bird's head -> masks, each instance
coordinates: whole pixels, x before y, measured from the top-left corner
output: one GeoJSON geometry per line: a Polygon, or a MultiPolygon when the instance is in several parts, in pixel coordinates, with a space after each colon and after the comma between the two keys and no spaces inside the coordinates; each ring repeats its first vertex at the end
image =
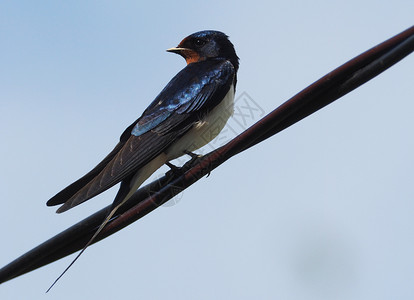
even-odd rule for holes
{"type": "Polygon", "coordinates": [[[239,59],[236,54],[233,44],[229,41],[228,36],[221,32],[209,30],[207,31],[203,31],[197,32],[183,39],[176,48],[171,48],[166,51],[176,53],[185,58],[187,64],[198,62],[210,59],[222,58],[230,61],[236,70],[237,71],[239,64],[239,59]]]}

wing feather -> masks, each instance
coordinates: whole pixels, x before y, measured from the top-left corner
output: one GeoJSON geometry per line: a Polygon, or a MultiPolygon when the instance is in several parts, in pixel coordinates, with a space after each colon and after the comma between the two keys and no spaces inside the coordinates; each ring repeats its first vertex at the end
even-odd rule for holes
{"type": "Polygon", "coordinates": [[[227,61],[206,61],[202,63],[191,64],[177,74],[144,112],[142,116],[127,128],[121,137],[121,141],[107,157],[90,172],[70,185],[48,201],[47,205],[65,204],[57,211],[61,212],[71,208],[99,194],[125,179],[131,177],[141,168],[164,151],[176,140],[183,135],[205,114],[221,101],[227,93],[234,79],[235,72],[231,63],[227,61]],[[187,86],[187,89],[177,89],[177,86],[187,86]]]}

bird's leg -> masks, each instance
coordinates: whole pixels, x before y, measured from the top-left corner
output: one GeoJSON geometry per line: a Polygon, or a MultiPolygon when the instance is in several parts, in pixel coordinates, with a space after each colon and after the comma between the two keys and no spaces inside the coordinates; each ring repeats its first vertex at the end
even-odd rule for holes
{"type": "Polygon", "coordinates": [[[167,161],[165,164],[171,169],[171,171],[175,172],[176,171],[180,170],[180,167],[178,167],[171,163],[167,161]]]}
{"type": "Polygon", "coordinates": [[[173,164],[169,162],[164,163],[171,169],[167,172],[166,171],[166,175],[171,175],[169,174],[178,175],[182,175],[184,172],[181,167],[178,167],[173,164]]]}
{"type": "MultiPolygon", "coordinates": [[[[186,150],[184,150],[184,153],[192,157],[191,158],[187,163],[185,163],[183,167],[180,168],[186,171],[196,164],[199,161],[204,157],[203,155],[199,155],[186,150]]],[[[207,168],[208,168],[207,178],[209,176],[211,172],[211,168],[210,163],[207,168]]]]}
{"type": "Polygon", "coordinates": [[[164,163],[171,169],[165,174],[168,175],[172,174],[178,176],[183,174],[184,173],[194,165],[202,156],[186,150],[184,150],[183,153],[188,155],[192,158],[181,167],[178,167],[173,164],[169,162],[164,163]]]}
{"type": "Polygon", "coordinates": [[[183,152],[191,157],[191,161],[194,161],[202,157],[202,155],[199,155],[187,150],[184,150],[183,152]]]}
{"type": "Polygon", "coordinates": [[[199,155],[194,153],[187,150],[184,150],[183,152],[191,157],[191,159],[187,162],[186,162],[182,168],[182,169],[187,170],[191,168],[195,163],[203,157],[203,155],[199,155]]]}

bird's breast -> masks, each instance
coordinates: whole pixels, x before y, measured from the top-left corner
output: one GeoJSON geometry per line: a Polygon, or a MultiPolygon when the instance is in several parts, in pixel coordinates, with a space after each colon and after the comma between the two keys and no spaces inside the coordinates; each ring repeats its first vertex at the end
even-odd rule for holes
{"type": "Polygon", "coordinates": [[[234,87],[232,84],[229,90],[223,100],[206,115],[200,120],[184,135],[170,146],[166,153],[170,161],[171,160],[183,155],[185,150],[191,152],[200,148],[212,141],[222,130],[225,126],[228,120],[233,113],[234,109],[234,87]]]}

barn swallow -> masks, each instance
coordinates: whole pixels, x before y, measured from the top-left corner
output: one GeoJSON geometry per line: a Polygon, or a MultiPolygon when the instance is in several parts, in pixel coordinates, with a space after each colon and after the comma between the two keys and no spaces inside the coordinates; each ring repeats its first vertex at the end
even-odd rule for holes
{"type": "Polygon", "coordinates": [[[66,211],[96,196],[120,182],[120,188],[113,202],[110,213],[95,234],[65,271],[64,273],[91,243],[121,205],[125,203],[144,181],[163,165],[174,159],[198,149],[211,141],[222,129],[232,113],[233,109],[239,59],[232,44],[224,33],[210,30],[195,33],[183,39],[177,47],[166,50],[180,55],[186,60],[187,66],[178,73],[166,86],[138,119],[129,126],[122,134],[119,142],[111,152],[94,168],[88,173],[58,193],[47,202],[48,206],[63,204],[56,212],[60,213],[66,211]]]}

